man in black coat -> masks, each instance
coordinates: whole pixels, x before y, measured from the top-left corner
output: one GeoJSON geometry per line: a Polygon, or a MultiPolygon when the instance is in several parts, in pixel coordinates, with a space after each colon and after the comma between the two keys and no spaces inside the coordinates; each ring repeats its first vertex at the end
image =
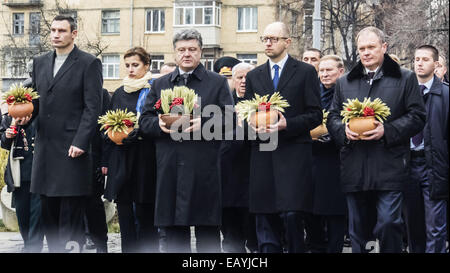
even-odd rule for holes
{"type": "Polygon", "coordinates": [[[387,45],[382,31],[374,27],[369,27],[360,31],[356,39],[358,50],[361,60],[350,72],[339,79],[336,84],[335,91],[327,123],[327,127],[330,133],[340,147],[341,173],[341,187],[346,196],[349,215],[349,230],[352,246],[352,252],[356,253],[369,251],[375,242],[368,245],[372,232],[369,222],[371,209],[376,208],[377,222],[373,231],[379,242],[380,252],[402,252],[402,226],[401,211],[403,197],[402,193],[409,174],[409,139],[423,129],[425,122],[425,110],[415,75],[410,71],[403,69],[386,54],[387,45]],[[350,130],[347,124],[343,124],[340,113],[344,103],[349,99],[356,99],[362,101],[366,96],[372,99],[379,98],[390,108],[391,113],[384,123],[374,121],[375,129],[363,133],[364,139],[358,141],[358,134],[350,130]]]}
{"type": "Polygon", "coordinates": [[[51,43],[56,50],[34,59],[33,66],[33,87],[39,93],[40,97],[34,104],[35,108],[33,115],[37,122],[36,135],[36,142],[32,174],[31,192],[41,195],[44,230],[47,240],[50,252],[59,252],[66,251],[67,242],[72,241],[78,242],[80,250],[85,240],[83,220],[86,204],[86,197],[92,193],[92,165],[91,142],[97,128],[97,120],[101,111],[102,69],[100,60],[89,54],[80,50],[75,46],[74,41],[77,35],[76,24],[72,17],[59,15],[55,17],[51,25],[51,43]]]}
{"type": "Polygon", "coordinates": [[[449,167],[448,154],[448,125],[449,103],[449,88],[434,73],[435,69],[438,64],[438,50],[432,45],[422,45],[415,50],[415,72],[423,94],[424,101],[427,112],[427,120],[424,130],[411,139],[411,174],[408,183],[408,189],[405,193],[405,203],[404,208],[408,239],[409,251],[415,253],[446,253],[447,225],[447,211],[449,167]]]}
{"type": "Polygon", "coordinates": [[[216,73],[207,71],[200,61],[202,50],[202,38],[199,32],[193,29],[188,29],[175,34],[173,41],[176,60],[178,67],[174,71],[155,80],[146,101],[139,121],[139,125],[144,137],[155,138],[157,165],[157,185],[156,192],[155,225],[159,227],[164,227],[166,231],[167,252],[190,252],[190,226],[195,226],[195,232],[197,247],[197,252],[220,252],[220,240],[219,227],[221,223],[222,202],[219,163],[219,156],[220,140],[215,139],[207,140],[203,137],[198,140],[192,139],[192,134],[199,134],[202,125],[211,118],[222,119],[226,104],[232,106],[233,102],[226,79],[216,73]],[[201,112],[207,106],[215,106],[220,107],[221,115],[210,117],[198,117],[195,112],[191,125],[183,131],[191,135],[189,140],[174,140],[176,132],[166,128],[164,123],[154,108],[155,103],[160,99],[161,90],[172,88],[176,85],[184,85],[194,90],[200,99],[199,104],[201,112]]]}
{"type": "Polygon", "coordinates": [[[279,113],[279,120],[268,129],[259,131],[258,133],[278,134],[278,143],[273,151],[260,151],[261,140],[254,141],[251,152],[250,171],[250,183],[249,208],[251,213],[256,213],[256,228],[259,251],[263,253],[274,252],[283,252],[283,243],[282,234],[285,234],[287,249],[289,253],[305,252],[302,212],[312,212],[313,206],[313,190],[311,170],[312,164],[312,142],[309,132],[322,122],[322,111],[320,106],[319,83],[317,73],[314,67],[294,59],[287,54],[291,41],[288,28],[282,22],[275,22],[267,26],[261,39],[265,47],[265,52],[269,59],[266,63],[249,72],[247,76],[245,98],[252,99],[257,94],[261,95],[272,94],[277,90],[290,105],[285,109],[285,113],[279,113]]]}

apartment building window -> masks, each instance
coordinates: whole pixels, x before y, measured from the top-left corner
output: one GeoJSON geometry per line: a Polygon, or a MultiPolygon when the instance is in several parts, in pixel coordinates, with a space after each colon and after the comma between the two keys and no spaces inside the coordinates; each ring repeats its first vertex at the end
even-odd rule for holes
{"type": "Polygon", "coordinates": [[[26,72],[26,62],[22,60],[11,60],[6,62],[6,71],[7,77],[16,78],[25,78],[28,76],[26,72]]]}
{"type": "Polygon", "coordinates": [[[188,25],[215,25],[220,26],[221,4],[216,1],[196,1],[194,2],[175,2],[174,5],[175,14],[174,23],[175,26],[188,25]]]}
{"type": "Polygon", "coordinates": [[[29,43],[31,45],[39,45],[40,43],[40,35],[39,37],[40,31],[40,24],[41,14],[37,12],[32,12],[34,13],[30,13],[30,24],[29,43]]]}
{"type": "Polygon", "coordinates": [[[102,57],[103,75],[104,79],[118,79],[119,77],[120,56],[118,55],[104,55],[102,57]]]}
{"type": "Polygon", "coordinates": [[[258,64],[257,63],[257,54],[237,54],[237,59],[241,61],[242,62],[248,63],[254,65],[258,64]]]}
{"type": "Polygon", "coordinates": [[[13,34],[16,35],[23,35],[24,33],[24,13],[13,13],[13,34]]]}
{"type": "Polygon", "coordinates": [[[313,14],[314,10],[312,8],[310,9],[305,9],[304,12],[304,17],[303,30],[304,36],[310,37],[312,36],[313,20],[313,14]]]}
{"type": "Polygon", "coordinates": [[[257,7],[239,7],[238,10],[238,31],[257,31],[258,19],[258,14],[257,7]]]}
{"type": "Polygon", "coordinates": [[[103,11],[102,14],[102,33],[109,33],[116,34],[120,33],[120,11],[116,10],[118,11],[103,11]]]}
{"type": "Polygon", "coordinates": [[[150,68],[152,73],[159,73],[162,65],[164,64],[164,56],[162,55],[151,55],[151,64],[150,68]]]}
{"type": "Polygon", "coordinates": [[[146,32],[164,32],[165,30],[165,11],[162,9],[150,9],[146,11],[146,32]]]}

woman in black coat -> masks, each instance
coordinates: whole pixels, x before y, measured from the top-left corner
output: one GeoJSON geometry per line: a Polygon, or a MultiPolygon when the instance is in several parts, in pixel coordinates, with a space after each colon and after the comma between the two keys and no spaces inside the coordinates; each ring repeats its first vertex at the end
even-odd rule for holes
{"type": "MultiPolygon", "coordinates": [[[[116,145],[110,142],[111,148],[108,163],[108,176],[105,194],[106,199],[115,201],[117,205],[121,234],[122,252],[157,252],[159,248],[157,229],[154,225],[154,212],[156,181],[155,145],[151,139],[142,139],[139,128],[135,128],[123,141],[123,145],[116,145]]],[[[131,111],[139,115],[146,96],[150,89],[151,74],[148,70],[150,63],[150,55],[142,48],[136,47],[127,51],[124,56],[125,63],[128,75],[123,81],[123,85],[115,91],[112,97],[109,109],[114,110],[119,109],[131,111]]]]}

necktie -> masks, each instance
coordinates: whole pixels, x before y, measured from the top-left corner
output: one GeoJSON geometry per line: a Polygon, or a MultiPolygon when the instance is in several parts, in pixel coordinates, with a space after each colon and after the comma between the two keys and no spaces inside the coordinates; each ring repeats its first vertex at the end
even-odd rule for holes
{"type": "Polygon", "coordinates": [[[274,74],[273,83],[275,91],[277,90],[277,88],[279,80],[279,68],[280,68],[276,63],[273,67],[274,71],[275,70],[274,74]]]}
{"type": "Polygon", "coordinates": [[[186,86],[188,81],[189,74],[187,73],[183,73],[185,74],[181,74],[179,77],[179,80],[178,85],[180,86],[184,86],[182,85],[186,86]]]}
{"type": "Polygon", "coordinates": [[[367,74],[369,78],[369,79],[373,79],[373,78],[375,74],[375,72],[368,72],[368,74],[367,74]]]}
{"type": "MultiPolygon", "coordinates": [[[[412,141],[412,142],[416,147],[420,145],[422,143],[423,139],[423,129],[422,131],[417,134],[418,135],[413,136],[412,141]]],[[[425,99],[426,95],[424,93],[426,86],[424,85],[420,85],[421,91],[421,93],[424,99],[425,99]]]]}

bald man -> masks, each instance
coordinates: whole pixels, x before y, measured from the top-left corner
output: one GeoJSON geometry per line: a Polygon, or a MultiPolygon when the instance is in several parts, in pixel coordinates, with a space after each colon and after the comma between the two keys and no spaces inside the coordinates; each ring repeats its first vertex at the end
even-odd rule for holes
{"type": "Polygon", "coordinates": [[[265,53],[269,60],[264,64],[247,73],[245,98],[251,99],[256,95],[271,95],[275,92],[279,92],[288,102],[290,106],[286,108],[284,113],[279,113],[279,119],[276,124],[270,125],[268,129],[263,129],[264,133],[278,134],[278,144],[274,151],[261,151],[258,145],[252,145],[250,165],[250,212],[256,213],[256,229],[259,249],[260,253],[283,252],[282,236],[283,232],[288,253],[298,253],[305,252],[303,217],[303,212],[312,212],[313,207],[312,162],[312,145],[309,131],[319,125],[322,121],[322,112],[320,104],[320,95],[318,75],[314,67],[296,60],[288,55],[288,49],[291,44],[289,30],[284,23],[276,22],[266,26],[261,40],[265,48],[265,53]]]}

